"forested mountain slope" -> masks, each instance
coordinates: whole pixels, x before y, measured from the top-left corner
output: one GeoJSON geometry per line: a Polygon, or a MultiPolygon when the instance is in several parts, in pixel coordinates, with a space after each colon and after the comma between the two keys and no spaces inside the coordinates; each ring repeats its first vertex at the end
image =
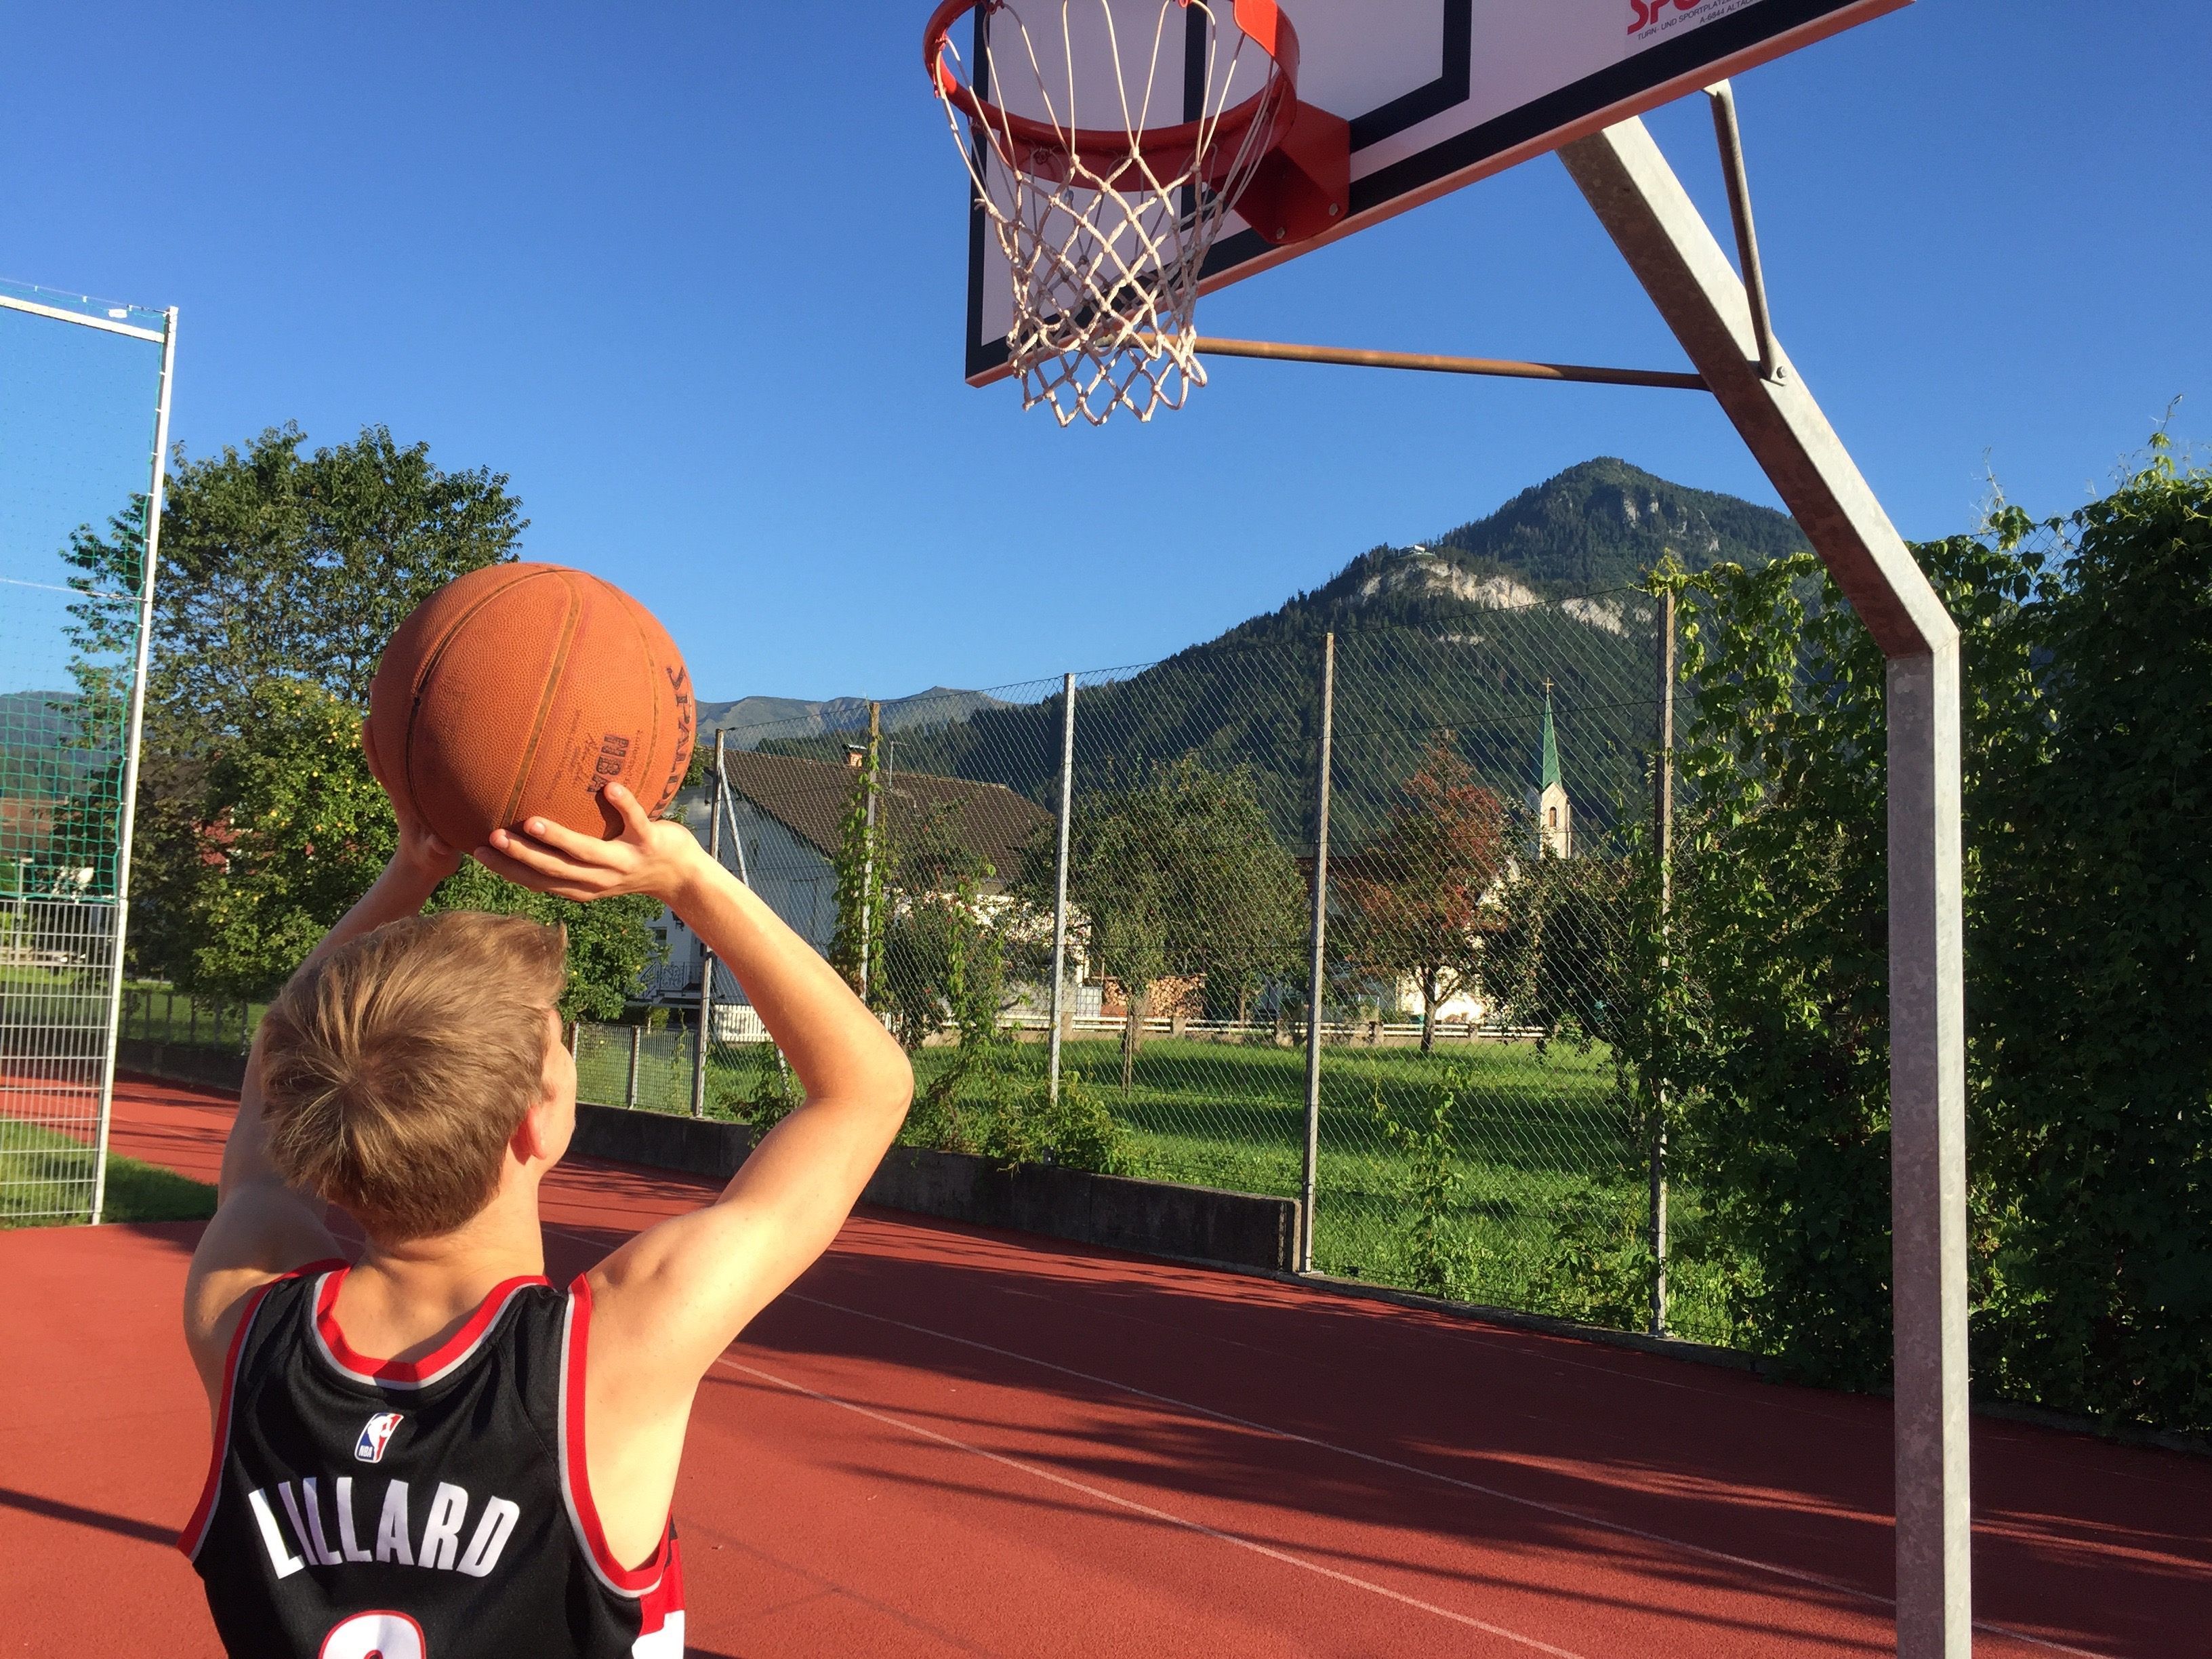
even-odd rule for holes
{"type": "MultiPolygon", "coordinates": [[[[1729,561],[1759,564],[1807,545],[1788,515],[1731,496],[1679,486],[1616,459],[1601,458],[1574,467],[1428,544],[1370,549],[1321,586],[1126,678],[1078,693],[1077,788],[1098,787],[1192,753],[1212,767],[1250,766],[1261,799],[1283,841],[1299,845],[1309,834],[1316,679],[1323,635],[1338,635],[1334,775],[1338,830],[1352,846],[1378,828],[1431,738],[1444,731],[1486,784],[1516,804],[1534,780],[1547,681],[1569,787],[1580,823],[1593,836],[1640,799],[1655,696],[1654,605],[1632,586],[1668,550],[1693,569],[1729,561]]],[[[1060,708],[1053,702],[988,708],[898,734],[894,765],[1003,783],[1043,804],[1050,799],[1058,771],[1060,708]]],[[[828,752],[828,738],[768,744],[786,752],[828,752]]]]}

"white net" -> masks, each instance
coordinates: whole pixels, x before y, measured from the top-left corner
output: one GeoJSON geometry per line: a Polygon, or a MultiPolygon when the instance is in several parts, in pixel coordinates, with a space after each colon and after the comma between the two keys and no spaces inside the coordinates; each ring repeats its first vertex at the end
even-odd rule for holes
{"type": "Polygon", "coordinates": [[[933,76],[1013,283],[1008,365],[1023,386],[1025,408],[1048,404],[1061,425],[1104,422],[1118,408],[1146,421],[1158,407],[1176,408],[1206,376],[1197,354],[1194,310],[1206,254],[1271,144],[1293,90],[1265,52],[1232,24],[1224,27],[1205,0],[1033,0],[1034,29],[1015,3],[981,4],[969,61],[947,37],[933,76]],[[1258,88],[1232,106],[1231,88],[1258,88]]]}

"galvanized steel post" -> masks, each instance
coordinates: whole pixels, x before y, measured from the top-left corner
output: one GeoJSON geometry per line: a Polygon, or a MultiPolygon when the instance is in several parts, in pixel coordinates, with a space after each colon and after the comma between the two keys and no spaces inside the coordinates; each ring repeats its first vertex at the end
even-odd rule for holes
{"type": "Polygon", "coordinates": [[[865,827],[863,862],[860,905],[860,928],[859,993],[864,1001],[872,1001],[871,969],[874,952],[874,929],[878,921],[872,914],[877,872],[881,703],[872,700],[868,706],[867,742],[865,763],[865,827]]]}
{"type": "MultiPolygon", "coordinates": [[[[1657,871],[1660,952],[1656,965],[1662,1020],[1665,1018],[1671,919],[1674,796],[1674,693],[1676,670],[1676,596],[1671,586],[1660,595],[1656,741],[1654,773],[1655,850],[1657,871]]],[[[1667,1080],[1662,1073],[1650,1080],[1650,1246],[1653,1261],[1649,1333],[1656,1336],[1665,1333],[1668,1300],[1667,1080]]]]}
{"type": "Polygon", "coordinates": [[[1060,1092],[1066,971],[1067,896],[1074,736],[1075,676],[1071,672],[1063,677],[1062,747],[1057,817],[1057,843],[1053,933],[1048,1066],[1048,1100],[1056,1106],[1060,1092]]]}
{"type": "Polygon", "coordinates": [[[127,714],[114,873],[114,907],[108,967],[106,1037],[102,1060],[94,1149],[94,1181],[88,1221],[98,1225],[104,1212],[106,1165],[110,1132],[129,915],[129,891],[135,828],[136,796],[143,741],[144,699],[149,656],[174,371],[178,310],[172,306],[165,313],[138,604],[138,632],[127,714]]]}
{"type": "MultiPolygon", "coordinates": [[[[695,1035],[690,1113],[695,1119],[704,1117],[707,1061],[711,1041],[715,957],[703,938],[700,939],[701,981],[697,1004],[697,1029],[695,1035]]],[[[707,783],[708,810],[708,854],[720,865],[721,831],[720,792],[723,776],[722,755],[724,735],[719,727],[715,733],[715,763],[707,783]]]]}
{"type": "Polygon", "coordinates": [[[1322,1027],[1325,1010],[1325,964],[1334,654],[1334,631],[1325,633],[1319,681],[1319,720],[1316,750],[1315,809],[1315,845],[1310,939],[1307,1070],[1300,1209],[1295,1266],[1298,1272],[1312,1271],[1317,1182],[1318,1123],[1321,1103],[1322,1027]]]}
{"type": "Polygon", "coordinates": [[[1561,148],[1565,166],[1887,659],[1893,1268],[1898,1653],[1905,1659],[1967,1659],[1972,1645],[1959,674],[1959,630],[1771,331],[1761,329],[1753,300],[1641,121],[1630,119],[1561,148]]]}

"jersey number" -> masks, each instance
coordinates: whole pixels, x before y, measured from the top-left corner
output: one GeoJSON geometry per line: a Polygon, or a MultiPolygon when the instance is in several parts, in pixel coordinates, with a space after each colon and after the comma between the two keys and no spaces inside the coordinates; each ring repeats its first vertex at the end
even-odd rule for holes
{"type": "Polygon", "coordinates": [[[374,1611],[351,1616],[333,1627],[325,1638],[319,1651],[319,1659],[426,1659],[427,1649],[421,1626],[406,1613],[390,1611],[374,1611]]]}

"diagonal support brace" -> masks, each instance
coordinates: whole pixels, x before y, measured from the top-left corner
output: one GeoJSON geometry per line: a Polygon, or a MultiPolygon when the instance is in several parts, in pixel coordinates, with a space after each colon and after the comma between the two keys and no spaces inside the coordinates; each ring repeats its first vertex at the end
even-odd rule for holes
{"type": "Polygon", "coordinates": [[[1770,331],[1771,375],[1765,373],[1752,298],[1642,123],[1634,118],[1565,146],[1559,155],[1591,207],[1887,659],[1888,829],[1898,1653],[1908,1659],[1969,1659],[1972,1633],[1967,1389],[1959,644],[1956,627],[1770,331]]]}

